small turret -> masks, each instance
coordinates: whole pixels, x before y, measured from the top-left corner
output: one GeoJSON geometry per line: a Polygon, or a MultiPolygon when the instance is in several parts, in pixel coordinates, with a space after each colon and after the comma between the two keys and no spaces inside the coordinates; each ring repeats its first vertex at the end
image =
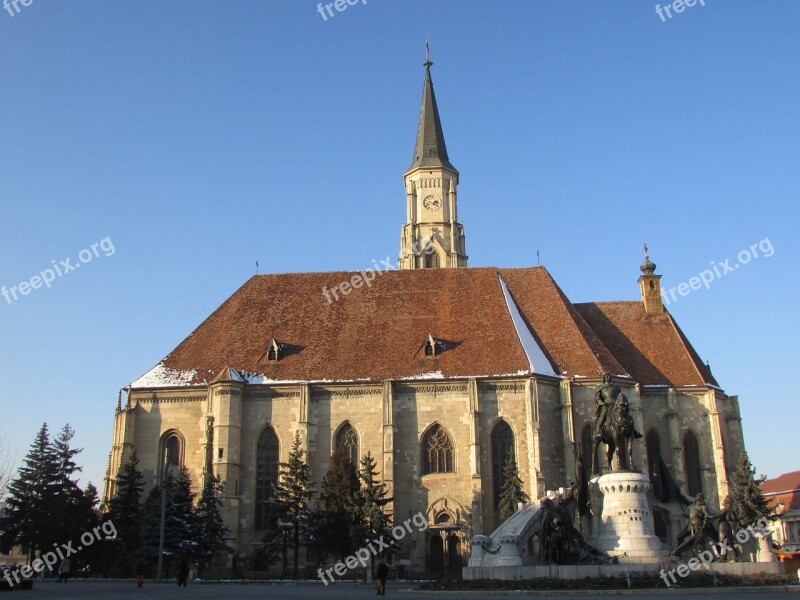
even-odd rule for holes
{"type": "Polygon", "coordinates": [[[644,248],[645,258],[640,267],[642,274],[638,280],[640,286],[642,301],[647,315],[660,315],[664,313],[664,309],[660,283],[661,276],[654,273],[656,265],[649,259],[648,248],[645,243],[644,248]]]}

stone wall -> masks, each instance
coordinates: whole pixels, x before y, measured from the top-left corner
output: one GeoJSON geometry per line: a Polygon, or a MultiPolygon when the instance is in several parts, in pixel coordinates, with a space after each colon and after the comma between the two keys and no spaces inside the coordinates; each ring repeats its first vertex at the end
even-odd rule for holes
{"type": "MultiPolygon", "coordinates": [[[[278,436],[280,460],[285,462],[296,431],[300,432],[313,480],[319,484],[328,469],[336,431],[347,421],[358,433],[360,455],[370,451],[395,500],[390,507],[399,523],[420,511],[432,520],[449,514],[452,523],[461,525],[462,552],[468,552],[467,540],[475,533],[488,533],[498,525],[493,494],[491,432],[501,419],[508,423],[514,434],[515,457],[527,493],[533,498],[542,497],[547,490],[567,486],[574,478],[574,452],[584,426],[594,418],[594,380],[559,380],[545,377],[535,378],[389,382],[382,384],[245,386],[233,381],[200,388],[132,392],[125,407],[117,413],[108,472],[115,473],[135,448],[148,491],[158,478],[162,441],[167,433],[175,430],[183,441],[182,463],[188,467],[197,492],[205,466],[210,459],[215,472],[227,478],[225,495],[240,557],[248,557],[259,544],[262,532],[254,532],[256,447],[260,435],[269,424],[278,436]],[[455,472],[422,475],[421,438],[435,422],[443,426],[453,443],[455,472]]],[[[682,438],[691,429],[699,440],[704,489],[711,505],[717,505],[727,480],[725,464],[730,466],[743,447],[737,400],[713,391],[672,390],[620,384],[631,401],[633,417],[644,434],[653,428],[660,436],[662,456],[680,484],[684,482],[682,438]]],[[[434,532],[415,532],[405,538],[403,556],[412,560],[412,570],[425,568],[428,545],[434,532]]],[[[677,536],[679,507],[659,507],[674,513],[671,537],[677,536]]],[[[638,442],[635,457],[639,467],[645,467],[644,444],[638,442]]],[[[107,482],[106,495],[114,488],[107,482]]]]}

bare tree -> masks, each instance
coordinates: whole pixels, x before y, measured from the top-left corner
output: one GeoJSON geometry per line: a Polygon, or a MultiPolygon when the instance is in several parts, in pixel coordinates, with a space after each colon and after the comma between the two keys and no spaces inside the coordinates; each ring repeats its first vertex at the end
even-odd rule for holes
{"type": "Polygon", "coordinates": [[[0,501],[4,498],[6,494],[8,486],[12,479],[14,474],[14,459],[11,454],[7,440],[4,436],[0,436],[0,501]]]}

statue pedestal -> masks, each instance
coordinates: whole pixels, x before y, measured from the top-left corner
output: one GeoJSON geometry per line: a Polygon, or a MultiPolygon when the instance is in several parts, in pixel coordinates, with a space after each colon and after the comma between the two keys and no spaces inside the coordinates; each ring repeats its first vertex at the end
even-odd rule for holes
{"type": "Polygon", "coordinates": [[[596,548],[618,558],[620,564],[641,563],[656,563],[670,554],[654,532],[654,524],[647,496],[650,486],[649,478],[640,472],[628,471],[617,471],[603,475],[592,481],[603,495],[602,511],[597,535],[594,542],[596,548]]]}
{"type": "Polygon", "coordinates": [[[772,550],[770,536],[758,532],[757,537],[758,545],[757,562],[762,563],[778,562],[778,559],[772,550]]]}
{"type": "Polygon", "coordinates": [[[522,566],[523,562],[517,546],[518,536],[512,533],[504,533],[498,538],[501,545],[500,549],[499,556],[496,562],[497,566],[522,566]]]}

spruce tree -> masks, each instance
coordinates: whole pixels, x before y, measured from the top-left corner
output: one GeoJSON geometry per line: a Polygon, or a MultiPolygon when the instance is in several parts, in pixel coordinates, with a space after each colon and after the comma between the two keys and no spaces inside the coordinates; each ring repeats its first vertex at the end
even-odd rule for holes
{"type": "Polygon", "coordinates": [[[210,565],[217,554],[221,552],[231,552],[235,549],[227,543],[227,537],[230,531],[222,516],[222,503],[220,496],[223,490],[223,484],[218,476],[208,473],[204,476],[204,485],[196,511],[196,519],[198,530],[197,538],[198,542],[197,555],[202,565],[210,565]]]}
{"type": "MultiPolygon", "coordinates": [[[[153,569],[157,563],[159,546],[160,526],[162,495],[160,486],[154,485],[148,494],[143,504],[141,512],[140,541],[136,556],[140,560],[144,561],[153,569]]],[[[130,564],[125,568],[129,570],[136,565],[130,564]]]]}
{"type": "Polygon", "coordinates": [[[519,476],[517,465],[512,451],[510,449],[503,472],[503,484],[498,505],[500,519],[505,520],[517,511],[518,503],[523,502],[528,502],[529,498],[523,490],[522,486],[523,482],[519,476]]]}
{"type": "Polygon", "coordinates": [[[36,551],[49,550],[53,543],[58,542],[57,532],[58,518],[54,512],[60,484],[59,479],[59,462],[50,440],[47,424],[43,423],[17,475],[9,485],[7,502],[9,510],[4,533],[4,546],[20,544],[24,550],[28,552],[30,561],[36,557],[36,551]]]}
{"type": "Polygon", "coordinates": [[[81,528],[82,522],[86,517],[86,511],[83,492],[75,479],[82,469],[76,462],[74,458],[83,450],[74,448],[71,444],[74,437],[74,430],[66,423],[52,442],[52,450],[56,457],[58,464],[58,471],[56,485],[56,495],[52,509],[55,518],[54,533],[61,540],[77,539],[85,530],[81,528]]]}
{"type": "Polygon", "coordinates": [[[770,518],[772,510],[768,506],[760,488],[766,477],[755,478],[755,469],[751,464],[746,450],[741,456],[738,467],[731,479],[730,494],[733,500],[734,509],[741,523],[746,526],[753,524],[763,517],[770,518]]]}
{"type": "Polygon", "coordinates": [[[196,558],[198,553],[199,526],[194,506],[195,495],[191,488],[191,479],[188,469],[182,465],[177,476],[170,484],[165,525],[165,551],[170,553],[175,558],[182,556],[188,559],[196,558]]]}
{"type": "MultiPolygon", "coordinates": [[[[378,479],[379,473],[376,468],[376,461],[369,451],[362,458],[360,462],[361,468],[359,472],[359,478],[361,482],[361,488],[358,501],[358,508],[359,520],[364,541],[369,542],[382,538],[385,543],[389,544],[391,549],[397,549],[397,544],[391,533],[391,521],[384,511],[385,506],[394,500],[388,494],[385,485],[378,479]]],[[[370,560],[374,562],[374,555],[370,560]]]]}
{"type": "MultiPolygon", "coordinates": [[[[90,481],[81,494],[76,504],[74,530],[79,532],[74,539],[78,539],[83,532],[93,532],[100,522],[97,507],[99,503],[98,490],[90,481]]],[[[71,567],[75,571],[76,566],[85,567],[91,567],[92,571],[96,572],[104,560],[110,547],[100,530],[100,539],[95,539],[91,546],[85,548],[75,557],[78,564],[73,563],[71,567]]]]}
{"type": "Polygon", "coordinates": [[[112,522],[117,532],[116,540],[112,541],[109,545],[112,549],[113,561],[110,567],[115,576],[126,577],[132,576],[135,564],[135,557],[141,544],[142,496],[144,486],[143,477],[138,468],[139,461],[135,451],[131,457],[124,465],[116,480],[116,486],[115,493],[108,503],[107,520],[112,522]]]}
{"type": "Polygon", "coordinates": [[[360,491],[360,483],[355,467],[351,461],[348,449],[342,445],[336,449],[328,472],[323,479],[320,497],[322,507],[319,518],[314,521],[318,525],[315,532],[321,546],[335,554],[340,560],[344,560],[356,547],[361,540],[354,540],[354,534],[359,521],[355,506],[357,497],[360,491]]]}
{"type": "Polygon", "coordinates": [[[279,480],[270,501],[275,507],[278,527],[264,535],[264,553],[271,558],[276,558],[277,554],[282,552],[284,545],[293,550],[293,578],[297,578],[301,543],[312,531],[310,502],[314,494],[309,475],[309,467],[303,459],[305,452],[302,448],[299,432],[296,432],[293,444],[286,463],[281,462],[279,480]],[[284,539],[285,533],[281,525],[283,523],[291,532],[291,539],[284,539]]]}

